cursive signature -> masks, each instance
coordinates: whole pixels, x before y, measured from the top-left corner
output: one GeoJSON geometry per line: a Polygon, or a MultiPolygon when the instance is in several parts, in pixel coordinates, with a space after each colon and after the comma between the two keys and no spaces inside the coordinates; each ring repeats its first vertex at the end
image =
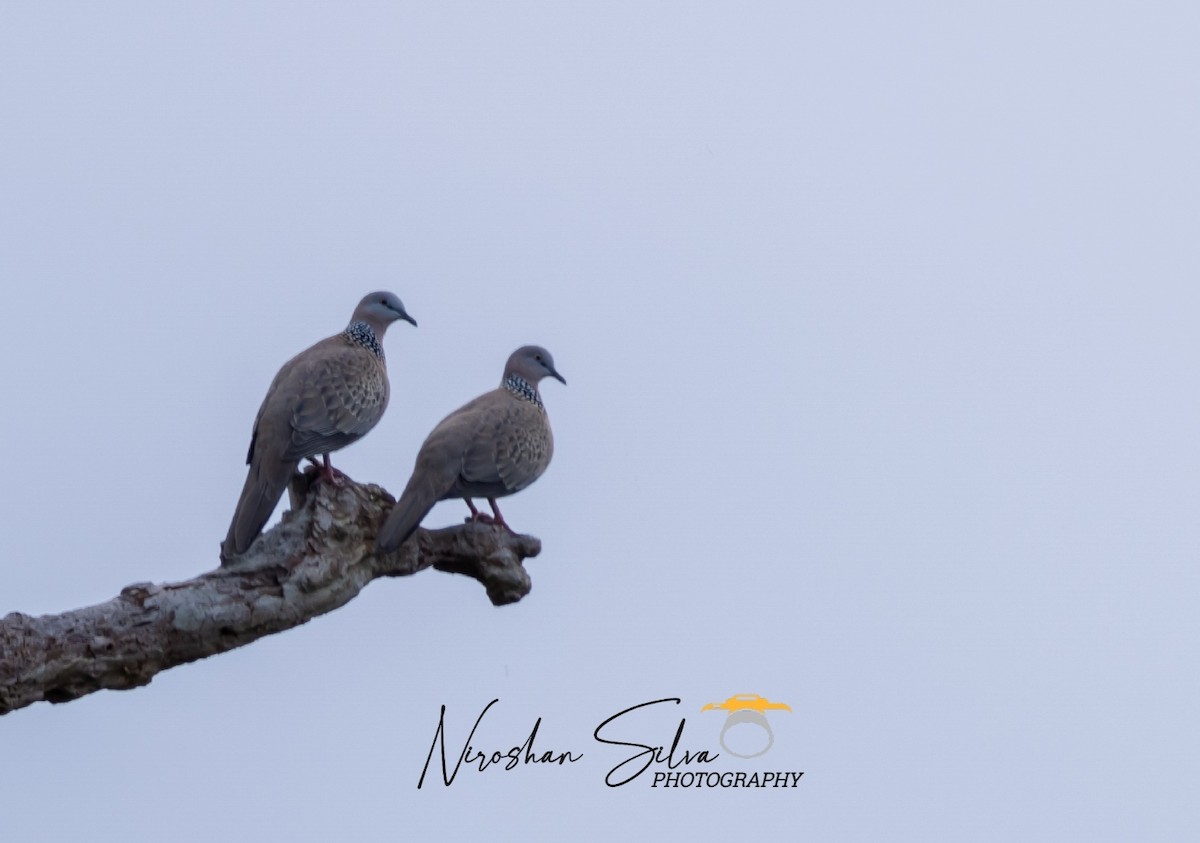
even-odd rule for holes
{"type": "Polygon", "coordinates": [[[448,769],[445,741],[445,727],[446,705],[442,706],[434,738],[417,786],[421,788],[435,751],[440,749],[442,779],[445,786],[450,786],[464,763],[477,768],[480,773],[494,765],[503,764],[502,769],[510,772],[520,764],[562,764],[578,762],[583,756],[569,751],[558,753],[548,750],[538,754],[533,746],[542,720],[538,717],[523,744],[513,746],[505,751],[497,750],[490,752],[481,751],[472,745],[475,733],[487,712],[498,702],[498,698],[488,703],[478,717],[465,742],[452,771],[448,769]]]}

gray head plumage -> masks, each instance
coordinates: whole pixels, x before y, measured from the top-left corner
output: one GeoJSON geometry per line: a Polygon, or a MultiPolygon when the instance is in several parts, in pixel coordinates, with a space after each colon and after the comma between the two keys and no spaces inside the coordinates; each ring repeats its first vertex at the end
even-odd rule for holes
{"type": "Polygon", "coordinates": [[[533,344],[516,349],[509,358],[506,364],[504,374],[504,381],[514,376],[524,380],[535,387],[544,377],[553,377],[565,385],[567,380],[556,370],[552,355],[544,348],[533,344]]]}
{"type": "Polygon", "coordinates": [[[378,291],[365,296],[360,302],[352,315],[350,325],[359,322],[369,325],[377,337],[381,340],[389,324],[398,320],[404,320],[416,327],[417,323],[407,312],[398,296],[388,291],[378,291]]]}

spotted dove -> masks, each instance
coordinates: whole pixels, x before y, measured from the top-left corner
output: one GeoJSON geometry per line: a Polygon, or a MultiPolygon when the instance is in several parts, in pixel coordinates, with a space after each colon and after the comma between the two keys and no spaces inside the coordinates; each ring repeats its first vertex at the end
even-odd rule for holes
{"type": "Polygon", "coordinates": [[[470,509],[472,519],[507,526],[496,505],[496,498],[516,493],[533,483],[546,469],[553,454],[553,437],[537,384],[548,375],[565,384],[549,352],[539,346],[527,346],[517,349],[508,359],[500,387],[480,396],[447,416],[434,428],[420,448],[412,475],[376,540],[379,552],[391,552],[410,536],[437,501],[461,497],[470,509]],[[486,497],[492,510],[492,517],[480,514],[470,498],[486,497]]]}
{"type": "Polygon", "coordinates": [[[328,478],[337,476],[329,463],[329,453],[361,438],[378,423],[389,401],[389,386],[381,341],[390,323],[402,319],[416,325],[394,293],[376,292],[361,299],[345,331],[321,341],[287,361],[273,380],[256,417],[247,457],[249,471],[221,552],[223,563],[246,551],[262,530],[301,460],[323,455],[323,472],[328,478]]]}

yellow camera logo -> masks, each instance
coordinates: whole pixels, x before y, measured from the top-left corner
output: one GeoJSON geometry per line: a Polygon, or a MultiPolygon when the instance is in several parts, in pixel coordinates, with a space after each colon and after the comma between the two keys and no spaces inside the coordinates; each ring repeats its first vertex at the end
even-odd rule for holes
{"type": "Polygon", "coordinates": [[[703,706],[701,711],[722,710],[729,712],[720,734],[720,745],[725,751],[734,756],[742,758],[754,758],[764,754],[773,746],[773,734],[765,713],[770,710],[784,710],[791,712],[791,707],[784,703],[772,702],[757,694],[739,694],[719,703],[710,703],[703,706]],[[725,735],[733,727],[742,724],[752,724],[762,729],[766,735],[766,744],[759,751],[748,754],[733,750],[726,744],[725,735]]]}

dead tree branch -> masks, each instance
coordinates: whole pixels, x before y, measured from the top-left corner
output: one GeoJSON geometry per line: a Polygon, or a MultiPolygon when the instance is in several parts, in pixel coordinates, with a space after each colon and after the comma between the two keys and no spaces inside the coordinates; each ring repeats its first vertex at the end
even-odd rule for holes
{"type": "Polygon", "coordinates": [[[13,612],[0,620],[0,715],[39,701],[66,702],[101,689],[125,690],[145,685],[160,671],[220,653],[291,628],[346,604],[375,578],[411,575],[427,568],[471,576],[482,583],[495,606],[515,602],[530,592],[531,582],[521,562],[540,553],[540,541],[532,536],[514,535],[493,526],[469,524],[433,531],[421,529],[396,552],[377,558],[373,549],[376,532],[395,500],[375,485],[314,483],[308,474],[292,478],[292,510],[236,563],[178,583],[129,585],[110,601],[60,614],[35,617],[13,612]]]}

